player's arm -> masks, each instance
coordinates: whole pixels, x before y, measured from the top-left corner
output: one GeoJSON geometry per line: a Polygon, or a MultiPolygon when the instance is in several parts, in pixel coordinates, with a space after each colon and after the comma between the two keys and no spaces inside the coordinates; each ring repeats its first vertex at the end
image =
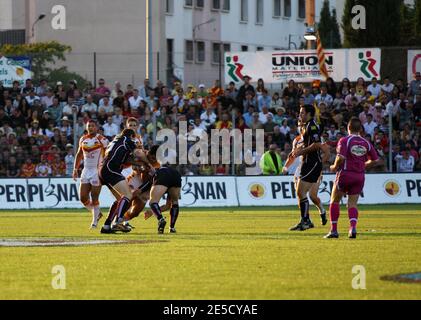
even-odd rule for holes
{"type": "Polygon", "coordinates": [[[368,158],[369,156],[369,160],[365,163],[365,169],[368,170],[383,164],[383,160],[380,159],[374,147],[370,144],[370,148],[368,158]]]}
{"type": "Polygon", "coordinates": [[[330,167],[331,172],[336,173],[344,162],[346,158],[341,155],[337,155],[337,156],[333,165],[331,166],[330,167]]]}
{"type": "Polygon", "coordinates": [[[149,167],[152,172],[155,172],[155,168],[153,166],[149,161],[147,157],[145,152],[143,150],[139,149],[135,149],[133,152],[134,156],[138,158],[139,158],[139,160],[149,167]]]}
{"type": "Polygon", "coordinates": [[[73,173],[72,176],[75,181],[78,177],[78,172],[81,162],[83,158],[83,152],[81,147],[79,144],[78,150],[76,154],[74,165],[73,173]]]}

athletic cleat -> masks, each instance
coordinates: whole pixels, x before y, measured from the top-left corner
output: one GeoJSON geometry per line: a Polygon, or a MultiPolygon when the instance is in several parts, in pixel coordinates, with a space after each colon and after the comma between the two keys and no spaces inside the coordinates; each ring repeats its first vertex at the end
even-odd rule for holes
{"type": "Polygon", "coordinates": [[[165,229],[166,223],[167,223],[165,219],[166,218],[161,218],[158,222],[158,234],[163,234],[165,229]]]}
{"type": "Polygon", "coordinates": [[[114,231],[110,228],[105,228],[104,225],[101,229],[100,233],[103,234],[113,234],[116,232],[114,231]]]}
{"type": "Polygon", "coordinates": [[[339,236],[338,232],[330,232],[325,236],[323,237],[326,239],[335,239],[339,238],[339,236]]]}
{"type": "Polygon", "coordinates": [[[176,229],[174,228],[170,228],[169,231],[169,233],[176,233],[176,229]]]}
{"type": "Polygon", "coordinates": [[[122,224],[124,223],[116,223],[116,224],[112,226],[112,230],[115,231],[120,231],[124,233],[128,233],[131,232],[131,228],[130,228],[126,226],[122,224]]]}
{"type": "Polygon", "coordinates": [[[357,231],[356,229],[352,229],[349,231],[349,235],[348,235],[350,239],[356,239],[357,237],[357,231]]]}
{"type": "Polygon", "coordinates": [[[92,230],[97,229],[97,225],[95,224],[91,224],[90,228],[88,229],[92,230]]]}
{"type": "Polygon", "coordinates": [[[310,229],[310,225],[307,223],[303,221],[300,222],[296,225],[290,228],[289,230],[292,231],[304,231],[310,229]]]}
{"type": "Polygon", "coordinates": [[[309,226],[308,227],[308,229],[311,229],[315,227],[311,220],[309,220],[305,222],[305,225],[309,226]]]}
{"type": "Polygon", "coordinates": [[[326,225],[328,221],[326,213],[326,211],[322,211],[324,212],[320,215],[321,219],[321,222],[324,227],[326,225]]]}
{"type": "Polygon", "coordinates": [[[135,229],[135,227],[130,224],[129,221],[126,221],[122,224],[125,226],[131,229],[135,229]]]}

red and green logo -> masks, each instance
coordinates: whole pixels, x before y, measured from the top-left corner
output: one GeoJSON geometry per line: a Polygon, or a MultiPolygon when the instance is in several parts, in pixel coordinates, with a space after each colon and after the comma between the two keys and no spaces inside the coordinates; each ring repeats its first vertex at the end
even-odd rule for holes
{"type": "Polygon", "coordinates": [[[227,66],[229,67],[228,73],[230,77],[231,77],[233,81],[238,82],[241,80],[243,80],[244,76],[242,73],[242,71],[244,67],[244,65],[239,62],[239,56],[236,55],[232,57],[230,56],[229,55],[226,59],[227,66]]]}
{"type": "Polygon", "coordinates": [[[368,51],[359,53],[359,57],[361,65],[360,69],[363,74],[368,78],[370,79],[374,77],[379,77],[379,75],[375,68],[376,65],[378,61],[372,57],[372,52],[373,51],[369,50],[368,51]]]}

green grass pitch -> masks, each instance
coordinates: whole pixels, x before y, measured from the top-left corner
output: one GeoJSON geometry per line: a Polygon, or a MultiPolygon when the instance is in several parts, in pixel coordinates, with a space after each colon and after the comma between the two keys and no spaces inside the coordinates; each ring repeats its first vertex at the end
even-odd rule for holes
{"type": "Polygon", "coordinates": [[[318,218],[313,214],[316,229],[301,233],[288,232],[288,228],[299,220],[297,208],[186,209],[182,209],[177,226],[178,234],[156,235],[156,220],[137,219],[132,223],[137,227],[130,234],[100,235],[99,230],[89,231],[90,215],[81,210],[43,211],[0,211],[0,239],[21,239],[26,238],[92,240],[97,239],[140,240],[155,240],[147,243],[119,244],[72,247],[0,247],[0,299],[421,299],[421,283],[400,283],[381,280],[381,276],[408,273],[421,272],[421,206],[416,205],[361,206],[358,240],[347,239],[348,217],[343,206],[338,227],[342,237],[337,240],[326,240],[322,238],[328,232],[328,227],[320,227],[318,218]],[[64,265],[66,274],[66,290],[54,290],[51,285],[53,277],[52,268],[56,265],[64,265]],[[354,290],[351,285],[353,277],[352,268],[356,265],[363,265],[366,271],[366,290],[354,290]]]}

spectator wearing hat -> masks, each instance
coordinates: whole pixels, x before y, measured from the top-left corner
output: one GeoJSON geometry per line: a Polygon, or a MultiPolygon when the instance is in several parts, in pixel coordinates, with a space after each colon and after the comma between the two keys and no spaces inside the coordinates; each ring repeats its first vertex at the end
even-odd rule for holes
{"type": "Polygon", "coordinates": [[[66,116],[64,116],[61,120],[60,132],[65,133],[66,137],[70,137],[72,134],[72,127],[71,127],[69,118],[66,116]]]}
{"type": "Polygon", "coordinates": [[[39,121],[37,120],[33,120],[31,124],[31,126],[28,130],[28,137],[32,137],[37,138],[43,135],[42,129],[39,126],[39,121]]]}
{"type": "Polygon", "coordinates": [[[274,116],[274,122],[279,126],[281,126],[284,120],[288,119],[288,118],[285,113],[286,113],[286,109],[284,107],[280,106],[275,109],[276,113],[274,116]]]}

